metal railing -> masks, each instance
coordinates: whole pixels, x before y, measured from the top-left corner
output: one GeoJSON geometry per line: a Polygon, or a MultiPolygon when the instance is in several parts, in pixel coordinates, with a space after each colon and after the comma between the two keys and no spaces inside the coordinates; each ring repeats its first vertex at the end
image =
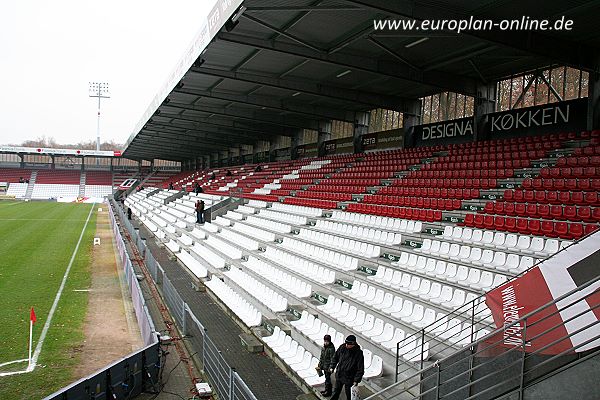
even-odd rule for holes
{"type": "MultiPolygon", "coordinates": [[[[396,349],[395,382],[403,379],[424,368],[428,364],[436,361],[429,361],[434,354],[435,359],[440,359],[456,352],[467,344],[474,342],[491,331],[496,329],[491,312],[485,305],[486,294],[482,295],[464,304],[441,319],[435,321],[397,343],[396,349]],[[452,331],[450,336],[447,332],[448,324],[452,319],[462,321],[460,329],[452,331]]],[[[549,258],[540,260],[530,268],[507,280],[507,282],[511,282],[542,263],[549,258]]],[[[561,249],[550,257],[556,256],[592,234],[589,234],[561,249]]]]}
{"type": "Polygon", "coordinates": [[[401,399],[493,399],[508,396],[521,399],[528,387],[599,354],[599,347],[583,352],[577,351],[584,346],[592,344],[596,346],[600,345],[600,320],[592,318],[593,322],[582,325],[582,320],[578,320],[579,329],[569,331],[563,328],[585,314],[597,312],[599,304],[592,300],[600,291],[589,287],[600,281],[600,275],[502,328],[497,329],[466,347],[418,371],[398,382],[366,398],[365,400],[400,398],[401,399]],[[591,305],[582,311],[570,311],[571,317],[546,327],[553,317],[559,317],[568,309],[577,310],[582,301],[591,305]],[[573,345],[571,338],[582,334],[586,335],[586,340],[573,345]],[[527,333],[535,327],[542,331],[532,336],[527,333]],[[506,345],[517,342],[521,345],[506,345]],[[536,349],[528,352],[528,348],[536,349]]]}
{"type": "Polygon", "coordinates": [[[197,355],[212,387],[222,400],[258,400],[237,372],[226,361],[217,347],[209,336],[208,331],[190,309],[185,301],[184,301],[160,264],[154,257],[139,233],[127,219],[125,213],[119,206],[114,205],[120,217],[123,227],[129,231],[131,238],[136,244],[140,253],[144,258],[144,262],[157,287],[161,290],[162,296],[176,323],[183,335],[189,337],[193,354],[197,355]]]}

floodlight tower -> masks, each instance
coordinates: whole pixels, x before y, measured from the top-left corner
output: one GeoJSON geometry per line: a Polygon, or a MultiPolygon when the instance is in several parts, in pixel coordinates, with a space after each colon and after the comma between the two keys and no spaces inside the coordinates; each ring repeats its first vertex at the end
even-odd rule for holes
{"type": "Polygon", "coordinates": [[[89,97],[98,97],[97,127],[97,143],[96,150],[99,151],[100,149],[100,132],[101,98],[110,98],[109,90],[109,86],[107,82],[89,82],[89,97]]]}

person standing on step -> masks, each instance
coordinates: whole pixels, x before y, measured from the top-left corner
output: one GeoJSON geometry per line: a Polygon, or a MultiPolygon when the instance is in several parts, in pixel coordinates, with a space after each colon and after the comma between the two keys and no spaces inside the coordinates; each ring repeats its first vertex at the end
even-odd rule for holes
{"type": "Polygon", "coordinates": [[[333,364],[333,358],[335,354],[336,350],[334,345],[331,341],[331,335],[324,335],[324,344],[321,350],[319,362],[317,369],[324,372],[325,378],[325,389],[319,393],[326,397],[331,396],[332,392],[331,374],[330,370],[333,364]]]}
{"type": "Polygon", "coordinates": [[[202,200],[198,200],[195,205],[196,214],[197,218],[197,223],[204,224],[204,201],[202,200]]]}
{"type": "Polygon", "coordinates": [[[360,347],[356,342],[356,337],[350,334],[345,341],[337,350],[334,356],[332,365],[330,369],[330,373],[336,372],[336,384],[332,395],[331,400],[338,400],[342,391],[342,387],[344,387],[347,400],[351,400],[351,388],[358,385],[362,379],[364,372],[364,358],[363,353],[360,347]]]}

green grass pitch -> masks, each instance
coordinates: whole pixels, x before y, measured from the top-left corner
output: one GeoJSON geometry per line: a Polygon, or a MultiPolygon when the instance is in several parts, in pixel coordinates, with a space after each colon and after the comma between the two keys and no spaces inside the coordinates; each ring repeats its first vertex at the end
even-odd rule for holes
{"type": "MultiPolygon", "coordinates": [[[[0,349],[0,364],[13,360],[27,358],[29,327],[29,310],[32,305],[37,313],[37,322],[34,327],[33,344],[35,348],[64,275],[92,205],[66,203],[1,201],[0,206],[0,349]]],[[[96,225],[96,209],[91,216],[43,345],[36,368],[33,372],[17,375],[0,377],[0,399],[39,399],[59,389],[72,381],[73,370],[81,361],[81,355],[77,350],[83,339],[83,325],[89,293],[75,289],[88,289],[90,282],[89,266],[93,238],[96,225]]],[[[27,364],[23,363],[12,367],[14,369],[25,369],[27,364]]]]}

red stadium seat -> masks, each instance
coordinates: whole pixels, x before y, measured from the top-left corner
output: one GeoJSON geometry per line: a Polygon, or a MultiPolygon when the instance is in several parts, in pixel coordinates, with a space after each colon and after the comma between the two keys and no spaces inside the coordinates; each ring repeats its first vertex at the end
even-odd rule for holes
{"type": "Polygon", "coordinates": [[[584,203],[590,205],[597,205],[598,203],[598,193],[596,192],[586,192],[584,198],[584,203]]]}
{"type": "Polygon", "coordinates": [[[564,192],[559,192],[558,195],[558,199],[559,203],[566,204],[573,204],[572,200],[571,198],[574,193],[564,192]]]}
{"type": "Polygon", "coordinates": [[[528,226],[528,220],[523,218],[517,218],[516,223],[516,229],[519,233],[524,234],[529,234],[530,232],[528,226]]]}
{"type": "Polygon", "coordinates": [[[542,218],[547,218],[549,217],[555,219],[563,219],[563,206],[555,205],[554,205],[550,207],[549,213],[545,215],[541,215],[542,218]]]}
{"type": "Polygon", "coordinates": [[[587,235],[593,232],[594,232],[600,228],[597,224],[584,224],[584,235],[587,235]]]}
{"type": "Polygon", "coordinates": [[[518,232],[518,231],[516,227],[516,219],[512,217],[506,217],[504,223],[505,229],[510,232],[518,232]]]}
{"type": "Polygon", "coordinates": [[[554,225],[554,230],[552,235],[548,235],[546,236],[551,236],[565,238],[569,238],[568,233],[568,224],[565,222],[556,222],[554,225]]]}
{"type": "Polygon", "coordinates": [[[529,220],[528,221],[527,226],[530,233],[534,235],[539,235],[541,230],[540,221],[536,219],[531,219],[529,220]]]}
{"type": "Polygon", "coordinates": [[[486,229],[493,229],[494,227],[494,217],[490,215],[485,215],[484,218],[483,227],[486,229]]]}
{"type": "Polygon", "coordinates": [[[464,221],[464,225],[471,227],[475,226],[474,223],[474,214],[466,214],[465,217],[464,221]]]}
{"type": "Polygon", "coordinates": [[[474,226],[481,229],[482,228],[484,227],[484,216],[481,214],[475,214],[474,219],[474,226]]]}
{"type": "MultiPolygon", "coordinates": [[[[546,201],[551,204],[560,204],[560,201],[558,197],[560,192],[552,191],[546,193],[546,201]]],[[[569,194],[567,191],[567,195],[569,194]]]]}
{"type": "Polygon", "coordinates": [[[570,238],[577,239],[581,238],[583,235],[583,224],[579,223],[570,223],[568,229],[568,234],[570,238]]]}
{"type": "Polygon", "coordinates": [[[544,191],[535,191],[534,200],[537,203],[545,203],[546,201],[546,192],[544,191]]]}
{"type": "Polygon", "coordinates": [[[509,215],[513,216],[516,215],[515,212],[515,203],[511,202],[507,202],[505,203],[504,204],[504,210],[503,210],[505,215],[509,215]]]}
{"type": "Polygon", "coordinates": [[[592,211],[592,217],[596,222],[600,222],[600,208],[594,208],[592,211]]]}
{"type": "Polygon", "coordinates": [[[591,222],[593,221],[591,208],[583,206],[584,207],[578,207],[576,211],[576,218],[568,218],[566,219],[573,220],[577,220],[587,222],[591,222]]]}
{"type": "Polygon", "coordinates": [[[554,227],[555,224],[551,221],[542,221],[540,225],[541,234],[545,236],[555,237],[556,233],[554,227]]]}

